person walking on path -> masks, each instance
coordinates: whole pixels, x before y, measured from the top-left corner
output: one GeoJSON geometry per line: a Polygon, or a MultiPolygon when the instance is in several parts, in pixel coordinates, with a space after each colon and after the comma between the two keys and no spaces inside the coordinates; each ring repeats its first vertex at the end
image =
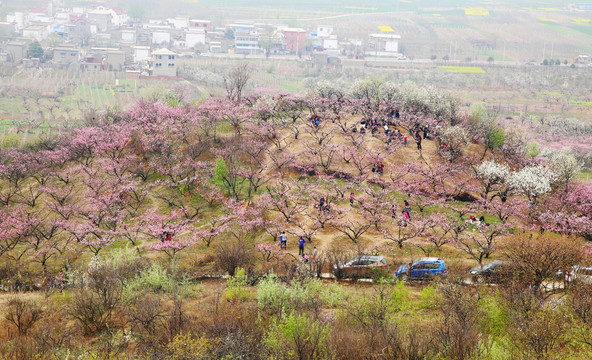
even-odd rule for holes
{"type": "Polygon", "coordinates": [[[304,238],[305,237],[300,236],[299,241],[298,239],[299,249],[299,255],[304,255],[304,246],[306,242],[304,238]]]}
{"type": "Polygon", "coordinates": [[[287,246],[287,237],[284,230],[281,234],[280,237],[280,249],[282,249],[286,250],[287,246]]]}
{"type": "Polygon", "coordinates": [[[421,146],[422,140],[421,136],[418,136],[416,137],[417,149],[421,151],[422,149],[422,144],[421,146]]]}
{"type": "Polygon", "coordinates": [[[392,214],[392,218],[396,218],[397,206],[396,204],[392,204],[391,209],[392,214]]]}
{"type": "Polygon", "coordinates": [[[404,147],[407,147],[408,138],[409,137],[405,136],[404,135],[403,142],[404,147]]]}
{"type": "Polygon", "coordinates": [[[350,194],[349,200],[350,198],[349,202],[350,200],[350,206],[353,207],[354,205],[354,194],[352,191],[350,194]]]}
{"type": "Polygon", "coordinates": [[[316,257],[318,253],[318,251],[315,245],[312,253],[312,259],[314,260],[316,257]]]}

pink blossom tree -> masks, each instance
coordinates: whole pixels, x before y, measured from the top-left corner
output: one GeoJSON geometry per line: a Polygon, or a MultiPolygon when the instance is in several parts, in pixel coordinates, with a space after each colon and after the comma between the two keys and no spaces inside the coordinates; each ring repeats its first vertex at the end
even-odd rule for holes
{"type": "Polygon", "coordinates": [[[465,252],[479,263],[481,267],[483,264],[483,259],[489,258],[498,248],[500,239],[509,233],[509,226],[506,224],[501,223],[494,225],[480,225],[476,226],[475,231],[471,231],[465,232],[466,236],[460,236],[456,238],[453,244],[457,248],[465,252]]]}

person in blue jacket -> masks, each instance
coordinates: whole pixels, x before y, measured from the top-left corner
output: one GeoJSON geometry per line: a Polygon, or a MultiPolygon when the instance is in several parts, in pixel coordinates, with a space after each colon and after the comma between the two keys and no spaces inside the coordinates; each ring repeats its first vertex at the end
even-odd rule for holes
{"type": "Polygon", "coordinates": [[[299,247],[299,255],[304,255],[304,246],[306,242],[304,238],[301,236],[298,241],[299,247]]]}

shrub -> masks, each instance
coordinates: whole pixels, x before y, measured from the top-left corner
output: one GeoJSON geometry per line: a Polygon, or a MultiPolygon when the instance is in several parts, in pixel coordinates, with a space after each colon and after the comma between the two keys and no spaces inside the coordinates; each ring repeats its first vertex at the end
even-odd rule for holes
{"type": "Polygon", "coordinates": [[[68,306],[68,313],[83,326],[85,334],[93,334],[105,330],[113,325],[112,318],[113,314],[118,311],[121,304],[123,286],[123,282],[117,268],[113,268],[109,262],[95,256],[91,261],[88,266],[86,274],[86,284],[81,284],[73,293],[71,302],[68,306]]]}
{"type": "Polygon", "coordinates": [[[343,288],[342,286],[335,284],[330,284],[328,285],[324,285],[321,289],[320,293],[320,297],[321,301],[331,308],[335,308],[340,306],[348,299],[349,295],[343,288]]]}
{"type": "Polygon", "coordinates": [[[287,289],[273,272],[269,272],[257,285],[257,302],[259,307],[263,309],[268,309],[272,314],[281,312],[282,309],[288,298],[287,289]]]}
{"type": "Polygon", "coordinates": [[[235,272],[238,267],[243,267],[251,261],[251,252],[246,243],[239,241],[219,245],[216,249],[216,265],[227,272],[230,276],[234,276],[235,272]]]}
{"type": "Polygon", "coordinates": [[[226,299],[231,302],[235,302],[239,301],[243,302],[249,300],[250,294],[247,288],[248,284],[248,280],[243,268],[238,268],[235,276],[230,277],[227,282],[226,299]]]}
{"type": "Polygon", "coordinates": [[[417,306],[420,309],[435,309],[439,301],[439,295],[435,287],[430,285],[421,290],[420,295],[420,300],[417,306]]]}
{"type": "Polygon", "coordinates": [[[263,278],[257,286],[257,301],[260,308],[267,309],[270,313],[282,315],[284,309],[291,309],[298,310],[309,309],[320,310],[320,305],[319,300],[326,299],[334,305],[344,296],[336,290],[337,286],[329,288],[324,286],[319,279],[307,279],[303,282],[293,281],[289,285],[284,285],[275,274],[271,273],[263,278]]]}
{"type": "Polygon", "coordinates": [[[5,318],[16,327],[20,335],[26,335],[34,325],[43,315],[43,311],[35,301],[25,300],[19,297],[15,297],[9,300],[6,311],[5,318]]]}
{"type": "Polygon", "coordinates": [[[442,290],[442,302],[440,308],[444,317],[436,329],[437,339],[441,344],[444,350],[445,359],[468,359],[479,358],[480,349],[479,345],[480,337],[478,322],[479,316],[477,306],[477,299],[457,285],[445,285],[442,290]]]}
{"type": "Polygon", "coordinates": [[[139,292],[149,291],[155,293],[162,292],[171,293],[175,285],[175,281],[168,275],[167,270],[158,263],[154,263],[149,267],[144,269],[137,276],[126,283],[125,290],[126,299],[127,298],[139,292]]]}
{"type": "Polygon", "coordinates": [[[206,359],[212,358],[211,353],[212,349],[219,341],[208,339],[204,336],[197,337],[190,333],[184,334],[177,334],[167,346],[168,355],[170,359],[181,360],[206,359]]]}
{"type": "Polygon", "coordinates": [[[323,354],[326,353],[326,342],[329,332],[328,326],[324,325],[305,316],[298,316],[293,313],[283,319],[272,324],[265,336],[263,343],[267,348],[271,354],[271,358],[294,359],[310,359],[323,358],[323,354]]]}
{"type": "Polygon", "coordinates": [[[404,282],[398,281],[392,288],[391,298],[390,300],[392,304],[393,310],[398,311],[403,311],[408,309],[412,306],[408,295],[409,291],[407,287],[404,286],[404,282]]]}

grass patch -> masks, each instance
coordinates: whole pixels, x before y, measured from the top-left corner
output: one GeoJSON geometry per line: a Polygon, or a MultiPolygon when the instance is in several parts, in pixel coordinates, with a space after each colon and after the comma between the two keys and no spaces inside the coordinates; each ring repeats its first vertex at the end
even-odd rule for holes
{"type": "Polygon", "coordinates": [[[443,70],[448,71],[455,73],[485,73],[487,72],[480,67],[462,66],[439,66],[438,68],[443,70]]]}
{"type": "Polygon", "coordinates": [[[569,28],[574,30],[588,35],[592,35],[592,26],[591,26],[588,24],[577,24],[579,25],[574,25],[569,27],[569,28]]]}

